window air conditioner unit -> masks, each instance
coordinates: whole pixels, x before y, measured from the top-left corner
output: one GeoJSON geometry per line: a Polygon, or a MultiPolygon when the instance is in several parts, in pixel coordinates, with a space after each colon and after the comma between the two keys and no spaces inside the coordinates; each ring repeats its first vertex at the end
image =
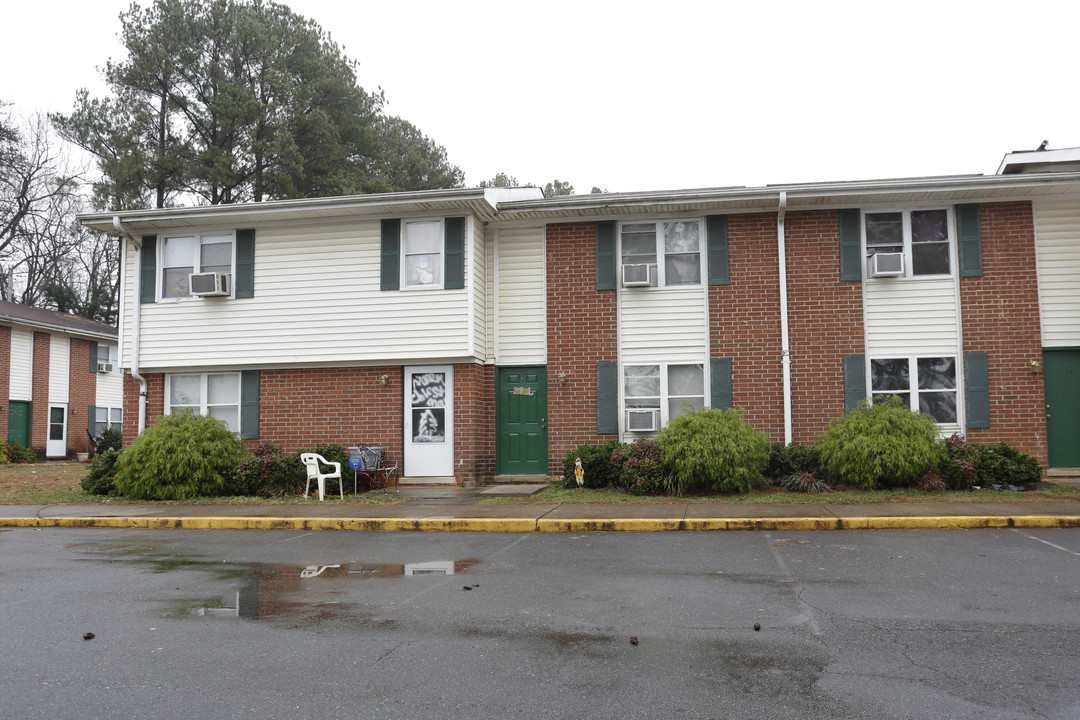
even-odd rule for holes
{"type": "Polygon", "coordinates": [[[876,253],[870,257],[870,277],[893,277],[902,276],[905,274],[903,253],[876,253]]]}
{"type": "Polygon", "coordinates": [[[623,287],[648,287],[656,284],[656,265],[652,264],[624,264],[622,267],[622,283],[623,287]]]}
{"type": "Polygon", "coordinates": [[[630,432],[652,432],[658,430],[659,420],[659,410],[655,409],[635,409],[631,410],[627,410],[627,416],[626,429],[630,432]]]}
{"type": "Polygon", "coordinates": [[[112,363],[106,362],[97,362],[97,373],[112,373],[113,369],[112,363]]]}
{"type": "Polygon", "coordinates": [[[189,275],[191,295],[204,297],[217,296],[224,296],[229,294],[228,282],[229,277],[226,273],[198,273],[189,275]]]}

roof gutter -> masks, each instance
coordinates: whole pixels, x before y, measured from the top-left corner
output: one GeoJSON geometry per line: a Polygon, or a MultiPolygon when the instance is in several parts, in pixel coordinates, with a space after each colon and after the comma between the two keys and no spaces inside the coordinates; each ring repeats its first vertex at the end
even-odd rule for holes
{"type": "MultiPolygon", "coordinates": [[[[131,374],[133,378],[139,382],[139,399],[138,434],[142,433],[146,426],[147,396],[147,381],[139,372],[140,329],[141,305],[137,296],[133,306],[132,333],[132,353],[131,374]]],[[[122,237],[131,242],[135,249],[135,266],[141,268],[142,246],[124,227],[119,216],[113,215],[113,226],[122,237]]]]}
{"type": "Polygon", "coordinates": [[[785,444],[789,446],[792,442],[792,389],[787,286],[785,219],[787,204],[787,191],[780,191],[778,199],[777,231],[778,245],[781,336],[782,347],[783,399],[785,444]]]}

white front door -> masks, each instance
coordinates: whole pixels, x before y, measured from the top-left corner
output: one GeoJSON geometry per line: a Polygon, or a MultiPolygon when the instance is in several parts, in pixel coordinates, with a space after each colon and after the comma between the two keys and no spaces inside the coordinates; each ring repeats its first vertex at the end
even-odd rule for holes
{"type": "Polygon", "coordinates": [[[66,432],[67,405],[50,403],[49,406],[46,457],[65,457],[67,453],[66,432]]]}
{"type": "Polygon", "coordinates": [[[404,398],[404,475],[408,477],[454,477],[453,438],[453,366],[441,366],[405,367],[404,398]]]}

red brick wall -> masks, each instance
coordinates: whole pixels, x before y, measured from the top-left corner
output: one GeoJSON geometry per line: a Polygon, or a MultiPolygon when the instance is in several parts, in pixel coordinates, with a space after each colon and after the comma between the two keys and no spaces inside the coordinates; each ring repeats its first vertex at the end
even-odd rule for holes
{"type": "Polygon", "coordinates": [[[34,332],[33,339],[31,430],[31,447],[41,458],[45,458],[48,420],[48,405],[49,395],[48,391],[51,344],[51,335],[46,332],[34,332]]]}
{"type": "MultiPolygon", "coordinates": [[[[402,474],[409,473],[403,462],[403,370],[399,365],[360,368],[319,368],[264,370],[260,371],[260,437],[247,445],[270,441],[289,452],[323,443],[347,446],[360,443],[386,446],[388,458],[402,466],[402,474]],[[385,374],[389,382],[384,385],[379,381],[385,374]]],[[[454,366],[454,439],[455,475],[459,483],[489,481],[494,473],[494,368],[471,364],[454,366]]],[[[124,444],[128,446],[137,434],[138,410],[138,383],[125,373],[124,426],[124,444]]],[[[164,413],[164,375],[148,373],[148,401],[147,426],[152,425],[164,413]]]]}
{"type": "Polygon", "coordinates": [[[90,353],[90,341],[76,338],[71,338],[70,344],[68,395],[68,424],[67,441],[68,453],[89,452],[87,432],[89,421],[87,415],[88,407],[95,403],[97,373],[89,371],[90,353]]]}
{"type": "Polygon", "coordinates": [[[988,356],[991,428],[969,429],[968,439],[973,442],[985,443],[1004,441],[1038,458],[1043,465],[1047,465],[1047,451],[1043,375],[1031,371],[1032,361],[1043,362],[1034,243],[1033,211],[1029,202],[981,204],[983,276],[960,278],[964,352],[985,352],[988,356]]]}
{"type": "Polygon", "coordinates": [[[865,354],[861,282],[840,281],[839,234],[839,216],[836,210],[788,213],[785,218],[785,240],[787,248],[789,335],[791,358],[793,443],[813,444],[828,427],[830,421],[845,413],[843,355],[865,354]]]}
{"type": "Polygon", "coordinates": [[[595,223],[548,224],[546,231],[546,262],[547,308],[549,469],[552,474],[560,474],[563,455],[581,444],[606,442],[617,435],[598,435],[596,431],[596,363],[617,361],[616,290],[596,291],[595,286],[596,248],[595,223]],[[558,373],[566,373],[567,381],[559,385],[558,373]]]}
{"type": "Polygon", "coordinates": [[[7,407],[10,398],[11,344],[11,326],[0,326],[0,438],[6,440],[8,436],[8,422],[9,416],[7,407]]]}
{"type": "Polygon", "coordinates": [[[710,358],[732,358],[732,403],[746,411],[745,420],[755,428],[770,435],[774,441],[782,441],[784,437],[777,231],[776,214],[754,214],[728,216],[729,286],[709,286],[710,358]]]}

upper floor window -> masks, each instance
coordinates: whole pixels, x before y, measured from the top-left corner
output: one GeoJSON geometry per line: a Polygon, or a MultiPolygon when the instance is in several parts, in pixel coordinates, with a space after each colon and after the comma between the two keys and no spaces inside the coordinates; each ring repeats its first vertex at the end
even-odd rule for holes
{"type": "Polygon", "coordinates": [[[97,347],[96,361],[97,365],[92,370],[101,373],[118,374],[119,370],[119,360],[117,346],[98,342],[97,347]]]}
{"type": "MultiPolygon", "coordinates": [[[[662,286],[701,285],[703,249],[703,237],[700,220],[665,220],[663,221],[623,223],[620,232],[621,262],[623,266],[632,265],[642,265],[651,267],[648,275],[649,285],[662,286]]],[[[627,276],[624,269],[624,284],[627,276]]]]}
{"type": "Polygon", "coordinates": [[[443,253],[444,241],[442,223],[437,221],[404,222],[404,287],[442,288],[443,284],[443,253]]]}
{"type": "Polygon", "coordinates": [[[947,275],[951,273],[950,261],[952,236],[950,210],[943,208],[934,209],[879,212],[865,212],[864,219],[866,254],[868,266],[867,277],[906,277],[930,275],[947,275]],[[875,260],[877,253],[886,255],[875,260]]]}
{"type": "Polygon", "coordinates": [[[161,252],[161,298],[189,297],[191,293],[190,282],[190,275],[194,273],[221,273],[228,276],[230,288],[233,263],[233,234],[220,234],[190,235],[163,238],[161,252]]]}

